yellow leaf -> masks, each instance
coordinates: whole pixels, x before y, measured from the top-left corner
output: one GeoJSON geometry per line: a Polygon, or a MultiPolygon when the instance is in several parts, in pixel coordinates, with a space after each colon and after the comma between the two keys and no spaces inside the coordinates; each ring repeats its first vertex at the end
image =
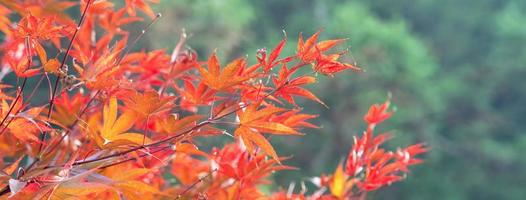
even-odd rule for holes
{"type": "Polygon", "coordinates": [[[118,106],[116,97],[111,97],[108,104],[104,106],[103,111],[103,121],[102,136],[104,137],[111,136],[111,131],[110,131],[117,117],[117,112],[118,106]]]}
{"type": "MultiPolygon", "coordinates": [[[[103,140],[102,145],[98,141],[97,144],[101,145],[101,148],[107,148],[126,145],[135,144],[139,144],[148,143],[151,141],[142,134],[138,133],[128,133],[130,132],[123,133],[133,127],[133,125],[137,119],[137,115],[132,111],[125,111],[121,116],[117,117],[118,105],[117,99],[115,97],[111,97],[108,104],[104,106],[103,111],[103,125],[99,128],[100,132],[100,135],[103,140]]],[[[90,127],[93,128],[93,125],[90,127]]]]}
{"type": "Polygon", "coordinates": [[[112,135],[115,135],[121,133],[130,129],[134,124],[136,120],[136,114],[133,113],[135,112],[130,111],[126,111],[116,120],[111,129],[112,133],[112,135]]]}
{"type": "Polygon", "coordinates": [[[334,173],[332,177],[332,180],[330,184],[330,190],[333,195],[341,199],[344,197],[346,190],[346,180],[347,178],[343,170],[342,163],[340,163],[334,173]]]}

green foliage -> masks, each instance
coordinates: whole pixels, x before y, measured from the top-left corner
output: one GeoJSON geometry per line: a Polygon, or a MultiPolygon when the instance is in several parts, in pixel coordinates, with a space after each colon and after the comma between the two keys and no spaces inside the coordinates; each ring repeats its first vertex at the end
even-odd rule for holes
{"type": "Polygon", "coordinates": [[[251,22],[255,21],[254,10],[246,1],[240,0],[217,1],[199,0],[178,0],[176,1],[163,1],[155,10],[161,12],[166,21],[156,26],[156,30],[149,33],[152,38],[161,38],[158,36],[173,36],[165,41],[164,40],[150,39],[153,45],[171,48],[171,46],[165,45],[172,43],[174,46],[177,41],[175,37],[181,32],[184,27],[189,34],[189,46],[209,55],[215,49],[221,49],[221,53],[238,54],[242,52],[236,52],[241,42],[246,42],[247,39],[243,32],[251,22]],[[220,40],[211,38],[222,38],[220,40]]]}

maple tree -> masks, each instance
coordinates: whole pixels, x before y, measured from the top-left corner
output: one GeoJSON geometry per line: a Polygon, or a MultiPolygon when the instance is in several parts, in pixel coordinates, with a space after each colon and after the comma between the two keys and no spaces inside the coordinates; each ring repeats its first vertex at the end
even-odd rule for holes
{"type": "Polygon", "coordinates": [[[280,157],[269,140],[272,136],[292,135],[301,136],[304,128],[319,128],[308,121],[318,116],[302,112],[296,102],[296,98],[305,98],[327,106],[304,86],[316,83],[319,74],[331,77],[345,70],[361,71],[356,65],[339,60],[346,52],[334,52],[333,47],[342,43],[343,39],[319,41],[320,30],[305,40],[300,33],[296,54],[286,56],[281,55],[288,38],[283,39],[269,54],[265,48],[256,53],[257,63],[249,64],[247,58],[239,58],[223,66],[215,53],[202,62],[193,50],[185,46],[186,36],[184,32],[171,54],[165,50],[133,51],[133,46],[160,15],[155,15],[149,5],[158,1],[126,0],[122,8],[110,1],[98,0],[83,0],[79,2],[48,0],[42,1],[16,0],[0,2],[0,30],[4,37],[1,46],[1,77],[12,76],[17,79],[17,83],[10,84],[2,80],[0,96],[0,152],[2,157],[0,174],[1,198],[18,199],[285,199],[364,199],[367,193],[403,179],[408,171],[408,167],[422,162],[416,156],[429,150],[422,143],[391,151],[386,150],[381,146],[390,138],[390,134],[373,135],[375,127],[393,114],[389,110],[389,100],[380,105],[373,105],[363,119],[369,125],[361,137],[356,136],[345,163],[340,164],[333,174],[314,178],[312,182],[318,187],[317,191],[296,193],[280,191],[270,194],[261,191],[259,185],[270,183],[268,178],[274,171],[296,169],[283,163],[290,157],[280,157]],[[233,142],[208,152],[200,151],[194,141],[198,138],[232,136],[233,142]],[[151,20],[135,39],[123,26],[149,19],[151,20]],[[44,102],[31,101],[34,93],[47,81],[49,88],[49,100],[44,102]],[[81,16],[76,21],[63,12],[71,8],[79,8],[81,16]],[[29,78],[38,80],[31,90],[27,83],[29,78]],[[312,73],[304,74],[300,72],[302,68],[312,69],[312,73]],[[175,177],[176,183],[166,181],[167,176],[175,177]],[[142,18],[138,12],[142,12],[147,18],[142,18]]]}

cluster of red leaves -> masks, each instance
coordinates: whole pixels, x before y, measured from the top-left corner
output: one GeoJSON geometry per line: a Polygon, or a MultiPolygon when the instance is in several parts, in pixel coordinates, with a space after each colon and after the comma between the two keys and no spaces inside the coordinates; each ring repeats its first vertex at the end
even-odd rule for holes
{"type": "Polygon", "coordinates": [[[373,132],[377,124],[381,123],[392,115],[388,110],[390,102],[388,101],[380,105],[376,104],[371,106],[368,112],[364,117],[364,120],[368,125],[366,130],[361,137],[355,136],[353,145],[347,157],[345,167],[340,163],[334,173],[329,176],[325,176],[315,179],[315,183],[319,186],[329,188],[331,192],[331,199],[364,199],[367,192],[372,191],[401,180],[405,178],[409,166],[421,163],[423,161],[415,157],[429,150],[421,143],[398,149],[394,152],[382,148],[382,144],[391,138],[390,133],[385,133],[374,136],[373,132]]]}
{"type": "Polygon", "coordinates": [[[184,33],[171,54],[164,50],[134,50],[134,45],[160,15],[155,15],[148,3],[157,3],[157,0],[127,0],[119,7],[109,0],[82,0],[78,2],[54,0],[0,0],[0,30],[2,34],[0,65],[0,81],[9,76],[18,79],[14,84],[0,84],[0,156],[0,198],[23,199],[287,199],[341,199],[353,197],[402,179],[407,167],[421,161],[413,157],[427,150],[420,144],[393,152],[386,151],[379,147],[389,137],[385,134],[373,137],[374,126],[392,115],[387,111],[388,103],[372,107],[365,118],[369,126],[363,137],[356,138],[344,171],[341,165],[332,176],[321,176],[319,184],[320,190],[310,196],[281,192],[270,194],[261,191],[259,185],[270,183],[268,177],[275,171],[295,168],[281,164],[286,158],[278,156],[269,140],[270,136],[301,135],[302,128],[318,128],[307,121],[317,115],[301,113],[296,102],[298,96],[326,105],[304,86],[316,82],[317,76],[299,73],[299,69],[311,66],[314,73],[330,76],[349,69],[361,70],[355,66],[338,60],[345,52],[332,52],[332,48],[342,43],[343,39],[318,41],[319,31],[304,41],[300,34],[296,54],[285,57],[281,55],[286,42],[284,38],[268,55],[265,48],[256,53],[257,63],[249,64],[246,58],[239,58],[223,66],[215,53],[201,62],[194,51],[184,47],[186,37],[184,33]],[[208,152],[198,150],[196,138],[221,137],[234,136],[234,142],[208,152]],[[152,20],[134,39],[124,26],[145,20],[141,15],[146,15],[152,20]],[[44,102],[32,98],[46,82],[49,87],[49,100],[44,102]],[[71,9],[80,9],[81,18],[73,20],[65,12],[71,9]],[[31,79],[35,79],[32,89],[26,83],[31,79]],[[328,186],[330,193],[323,192],[328,186]]]}

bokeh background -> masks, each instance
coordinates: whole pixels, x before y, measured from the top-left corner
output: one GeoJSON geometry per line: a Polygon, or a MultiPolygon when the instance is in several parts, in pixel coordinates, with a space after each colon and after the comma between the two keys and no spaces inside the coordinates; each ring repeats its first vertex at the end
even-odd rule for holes
{"type": "MultiPolygon", "coordinates": [[[[305,112],[321,114],[314,123],[324,128],[306,131],[305,137],[280,138],[272,141],[280,155],[295,155],[286,164],[300,167],[302,170],[279,172],[273,177],[277,184],[270,189],[285,188],[292,182],[308,181],[309,177],[332,172],[351,147],[353,135],[360,133],[364,128],[362,117],[371,103],[383,102],[391,92],[392,100],[397,109],[394,118],[383,125],[382,130],[393,131],[396,136],[389,146],[394,147],[424,141],[432,147],[423,165],[416,166],[406,180],[371,195],[371,199],[402,199],[411,200],[434,199],[526,199],[526,110],[526,0],[357,0],[353,1],[331,0],[164,0],[154,9],[164,16],[141,41],[140,48],[173,48],[183,27],[190,36],[188,44],[200,54],[202,59],[216,49],[224,62],[235,57],[248,55],[253,59],[258,48],[273,48],[282,37],[284,29],[289,38],[286,51],[293,54],[298,33],[309,35],[322,28],[322,38],[349,38],[346,45],[351,51],[349,59],[365,69],[366,73],[345,73],[335,78],[324,78],[312,89],[330,108],[308,102],[303,102],[305,112]]],[[[201,141],[206,144],[221,142],[221,140],[201,141]]]]}

